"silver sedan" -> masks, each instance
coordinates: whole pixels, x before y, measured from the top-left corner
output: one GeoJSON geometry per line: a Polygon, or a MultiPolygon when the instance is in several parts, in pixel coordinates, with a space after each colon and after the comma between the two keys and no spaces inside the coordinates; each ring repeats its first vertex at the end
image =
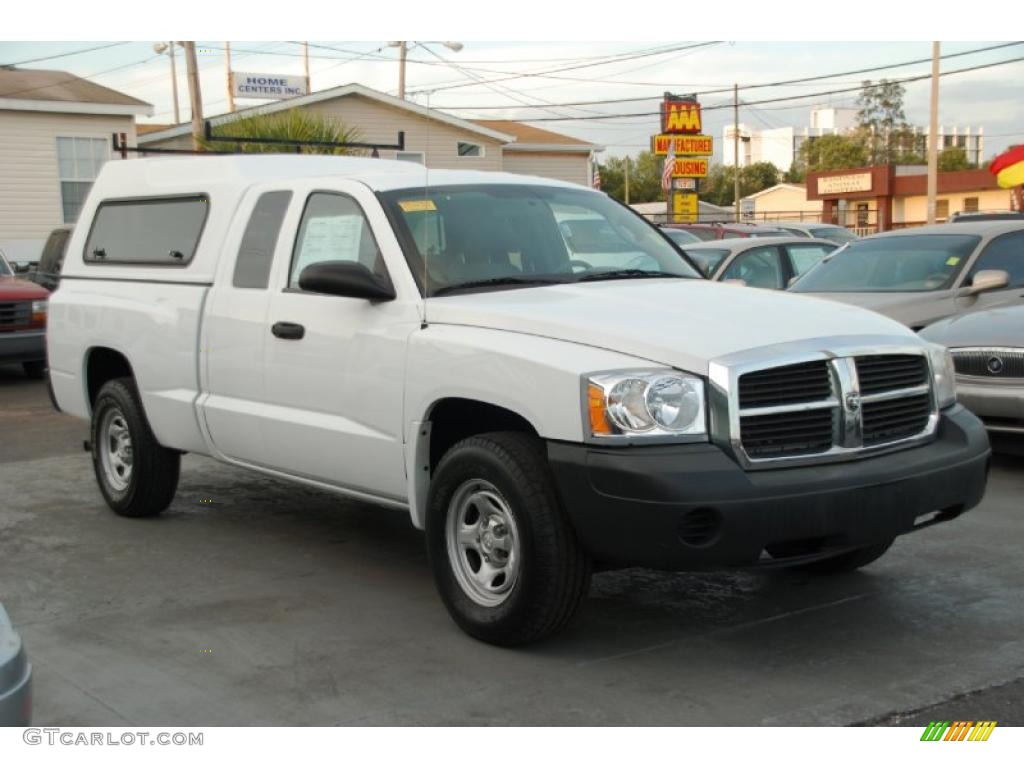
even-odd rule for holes
{"type": "Polygon", "coordinates": [[[741,282],[750,287],[783,289],[794,279],[807,271],[838,246],[833,242],[796,236],[778,237],[736,238],[704,242],[699,245],[681,245],[683,249],[707,277],[713,280],[741,282]]]}
{"type": "Polygon", "coordinates": [[[1017,443],[1024,442],[1024,304],[1016,303],[961,315],[938,322],[919,332],[925,339],[949,347],[956,370],[958,399],[981,418],[992,435],[1018,438],[1017,443]]]}

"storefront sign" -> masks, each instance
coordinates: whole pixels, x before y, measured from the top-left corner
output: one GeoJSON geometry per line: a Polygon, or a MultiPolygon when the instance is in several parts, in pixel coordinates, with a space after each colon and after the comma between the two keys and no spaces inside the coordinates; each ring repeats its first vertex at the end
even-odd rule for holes
{"type": "Polygon", "coordinates": [[[688,178],[705,178],[708,174],[708,160],[703,158],[680,158],[675,160],[672,175],[673,178],[685,177],[688,178]]]}
{"type": "Polygon", "coordinates": [[[286,99],[307,94],[307,83],[303,76],[234,72],[230,74],[232,92],[236,98],[265,99],[286,99]]]}
{"type": "Polygon", "coordinates": [[[668,154],[668,150],[671,142],[674,155],[703,156],[713,155],[713,140],[711,136],[703,135],[683,135],[659,134],[651,137],[652,153],[657,156],[664,156],[668,154]]]}
{"type": "Polygon", "coordinates": [[[699,212],[698,197],[696,193],[688,192],[672,191],[672,215],[673,221],[683,223],[692,223],[697,221],[699,212]]]}
{"type": "Polygon", "coordinates": [[[700,104],[693,100],[671,100],[667,98],[661,104],[661,132],[673,134],[699,134],[702,129],[701,113],[700,104]]]}
{"type": "Polygon", "coordinates": [[[817,178],[817,194],[822,195],[872,191],[872,173],[859,173],[857,174],[848,174],[817,178]]]}

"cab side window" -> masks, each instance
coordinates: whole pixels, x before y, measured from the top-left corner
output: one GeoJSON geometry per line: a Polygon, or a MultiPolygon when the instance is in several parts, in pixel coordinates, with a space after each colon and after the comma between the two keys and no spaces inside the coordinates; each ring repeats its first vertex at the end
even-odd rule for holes
{"type": "Polygon", "coordinates": [[[236,259],[232,285],[237,288],[266,289],[269,281],[269,276],[279,232],[292,195],[291,191],[270,191],[262,194],[254,207],[242,239],[236,259]]]}
{"type": "Polygon", "coordinates": [[[737,279],[743,280],[747,286],[774,289],[782,289],[785,285],[785,279],[779,250],[773,246],[766,246],[751,249],[737,256],[722,274],[722,280],[737,279]]]}
{"type": "Polygon", "coordinates": [[[387,280],[387,274],[381,254],[371,229],[359,204],[352,198],[340,193],[316,192],[309,197],[300,225],[292,258],[288,284],[289,288],[298,288],[299,277],[303,269],[313,264],[331,261],[344,261],[361,263],[375,275],[387,280]]]}
{"type": "Polygon", "coordinates": [[[965,284],[970,285],[975,274],[982,270],[1005,270],[1009,275],[1008,288],[1017,288],[1024,287],[1024,231],[1018,231],[1002,235],[993,239],[986,247],[972,268],[965,284]]]}

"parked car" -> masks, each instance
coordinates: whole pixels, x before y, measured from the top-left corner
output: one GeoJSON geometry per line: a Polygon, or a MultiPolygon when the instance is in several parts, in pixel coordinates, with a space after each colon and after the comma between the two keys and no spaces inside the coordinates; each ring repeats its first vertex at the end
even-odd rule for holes
{"type": "Polygon", "coordinates": [[[958,315],[929,326],[919,333],[924,339],[949,347],[954,362],[959,400],[979,417],[993,436],[1013,438],[1016,449],[1024,446],[1024,304],[1016,303],[958,315]]]}
{"type": "Polygon", "coordinates": [[[0,254],[0,363],[20,363],[26,375],[32,378],[43,378],[46,368],[46,356],[45,333],[49,291],[34,283],[15,276],[12,269],[2,254],[0,254]]]}
{"type": "Polygon", "coordinates": [[[771,224],[790,233],[805,237],[828,240],[838,245],[842,245],[859,239],[857,235],[846,228],[838,225],[807,222],[776,221],[771,224]]]}
{"type": "Polygon", "coordinates": [[[670,239],[677,244],[684,247],[692,244],[705,242],[704,240],[693,233],[684,229],[662,226],[661,231],[670,239]]]}
{"type": "Polygon", "coordinates": [[[958,222],[997,221],[1024,221],[1024,211],[1005,211],[954,212],[947,220],[951,223],[958,222]]]}
{"type": "Polygon", "coordinates": [[[740,280],[747,286],[780,290],[786,288],[794,278],[804,274],[838,246],[830,241],[790,236],[786,237],[729,239],[686,246],[686,253],[710,279],[723,281],[740,280]]]}
{"type": "Polygon", "coordinates": [[[32,705],[32,667],[27,659],[21,638],[15,631],[2,603],[0,603],[0,727],[7,726],[24,727],[30,725],[32,705]]]}
{"type": "Polygon", "coordinates": [[[926,226],[871,236],[855,241],[834,252],[797,281],[789,290],[798,293],[811,294],[875,310],[896,319],[917,330],[938,320],[958,313],[1020,298],[1024,282],[1024,222],[996,221],[926,226]]]}
{"type": "Polygon", "coordinates": [[[785,236],[789,234],[784,229],[753,224],[664,224],[663,228],[683,231],[694,235],[703,241],[726,239],[754,237],[770,237],[785,236]]]}
{"type": "Polygon", "coordinates": [[[586,592],[591,569],[639,566],[678,570],[730,567],[798,567],[817,572],[845,572],[878,559],[899,535],[954,518],[981,501],[990,451],[982,422],[956,402],[947,352],[881,315],[779,292],[746,290],[705,280],[655,226],[598,191],[554,180],[500,173],[441,170],[382,159],[280,155],[128,160],[105,164],[88,195],[69,245],[60,289],[53,294],[49,332],[50,376],[59,409],[91,422],[90,450],[98,487],[114,513],[132,517],[156,516],[173,502],[183,451],[203,454],[281,479],[408,511],[413,525],[425,530],[431,568],[442,600],[460,628],[487,642],[513,646],[549,635],[567,624],[586,592]],[[602,218],[591,252],[621,255],[612,265],[594,266],[566,246],[561,222],[602,218]]]}
{"type": "Polygon", "coordinates": [[[27,277],[51,292],[59,286],[60,275],[68,241],[74,225],[63,225],[54,229],[49,235],[35,269],[27,277]]]}

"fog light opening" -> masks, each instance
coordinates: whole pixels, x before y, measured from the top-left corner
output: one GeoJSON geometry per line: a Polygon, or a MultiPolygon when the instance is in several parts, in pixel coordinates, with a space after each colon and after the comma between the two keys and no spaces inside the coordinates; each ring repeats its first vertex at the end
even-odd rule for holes
{"type": "Polygon", "coordinates": [[[721,513],[715,508],[698,508],[686,512],[681,515],[678,522],[678,534],[681,541],[687,545],[697,547],[709,545],[717,539],[721,532],[721,513]]]}

